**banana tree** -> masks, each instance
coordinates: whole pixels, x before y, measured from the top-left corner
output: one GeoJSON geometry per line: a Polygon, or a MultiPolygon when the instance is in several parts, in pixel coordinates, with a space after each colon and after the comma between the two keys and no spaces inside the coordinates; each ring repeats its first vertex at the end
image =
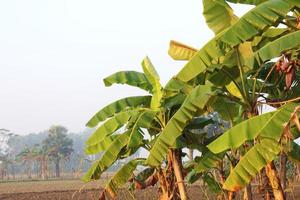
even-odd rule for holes
{"type": "MultiPolygon", "coordinates": [[[[86,142],[85,152],[88,154],[97,154],[102,153],[100,159],[94,163],[84,177],[85,181],[99,179],[102,173],[108,169],[112,164],[118,160],[128,158],[141,148],[151,153],[148,158],[139,158],[133,159],[126,163],[112,178],[107,184],[100,198],[105,199],[108,193],[111,197],[115,197],[117,189],[122,186],[130,179],[132,187],[136,189],[142,189],[155,184],[159,183],[162,199],[187,199],[182,163],[182,153],[181,149],[187,145],[187,139],[181,137],[184,133],[184,129],[189,121],[205,112],[205,104],[209,101],[212,89],[210,84],[200,85],[194,88],[181,83],[180,90],[174,95],[172,91],[166,90],[160,83],[158,74],[147,56],[142,63],[143,73],[135,71],[123,71],[115,73],[104,79],[105,86],[110,86],[116,83],[121,84],[125,84],[143,89],[150,95],[127,97],[116,101],[104,107],[91,118],[87,124],[88,127],[95,127],[99,125],[94,133],[90,136],[86,142]],[[146,169],[139,174],[133,174],[138,166],[142,166],[146,169]],[[163,148],[156,148],[161,144],[163,148]]],[[[200,121],[195,120],[200,127],[210,123],[209,119],[200,121]]],[[[173,83],[179,86],[180,83],[173,83]]]]}
{"type": "MultiPolygon", "coordinates": [[[[298,52],[299,46],[299,14],[300,2],[291,0],[249,1],[229,1],[227,2],[253,4],[257,6],[240,18],[233,14],[233,10],[225,0],[203,0],[203,13],[209,27],[215,32],[216,36],[212,39],[199,50],[177,42],[171,41],[169,53],[175,60],[189,60],[183,68],[173,79],[181,81],[192,86],[205,83],[208,80],[221,91],[215,97],[216,102],[221,101],[220,98],[227,99],[227,102],[219,103],[210,103],[210,106],[213,110],[218,111],[234,125],[258,115],[258,106],[262,103],[259,98],[264,98],[267,104],[279,107],[290,101],[295,101],[299,100],[299,64],[298,60],[299,56],[298,52]],[[232,105],[236,105],[239,109],[238,115],[232,109],[232,105]],[[275,63],[269,62],[275,58],[279,60],[275,63]]],[[[271,163],[267,163],[266,168],[270,176],[276,173],[271,163]]],[[[274,190],[279,200],[282,195],[274,190]]],[[[251,138],[252,145],[257,142],[255,138],[251,138]]],[[[239,151],[238,157],[245,155],[242,151],[239,151]]],[[[276,177],[269,177],[270,182],[276,177]]],[[[171,84],[172,90],[177,90],[171,84]]],[[[240,146],[246,146],[243,142],[240,146]]]]}

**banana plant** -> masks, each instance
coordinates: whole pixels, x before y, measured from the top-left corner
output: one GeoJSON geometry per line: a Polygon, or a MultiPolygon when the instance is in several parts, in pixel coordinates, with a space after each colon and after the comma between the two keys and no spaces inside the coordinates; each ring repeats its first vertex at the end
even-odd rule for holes
{"type": "MultiPolygon", "coordinates": [[[[299,33],[299,20],[298,20],[300,5],[299,1],[291,0],[247,1],[203,0],[203,13],[208,25],[215,33],[215,37],[198,50],[178,42],[171,41],[170,45],[169,54],[176,60],[187,60],[187,62],[181,71],[170,81],[184,82],[192,87],[209,82],[213,84],[219,91],[208,105],[213,111],[219,111],[222,116],[230,121],[232,126],[237,125],[259,114],[258,110],[259,104],[268,104],[278,108],[278,110],[287,102],[299,100],[299,41],[298,37],[299,33]],[[235,15],[228,2],[250,4],[256,6],[240,18],[235,15]],[[279,60],[275,62],[270,62],[275,59],[279,60]],[[260,99],[264,99],[263,103],[260,99]]],[[[257,141],[257,137],[252,137],[248,143],[244,140],[240,143],[235,144],[239,147],[247,145],[253,146],[257,141]]],[[[237,153],[236,162],[241,158],[238,157],[247,155],[247,151],[238,149],[237,153]]],[[[178,86],[170,82],[169,90],[174,91],[178,90],[178,86]]],[[[268,170],[274,172],[271,164],[263,165],[268,170]]],[[[272,191],[277,194],[278,199],[282,198],[282,191],[278,191],[272,191]]],[[[235,189],[230,189],[230,191],[236,191],[242,187],[238,187],[235,189]]],[[[232,166],[241,166],[233,161],[232,166]]],[[[223,188],[229,190],[226,186],[225,181],[223,188]]],[[[245,127],[252,126],[249,122],[245,127]]],[[[279,121],[277,127],[282,126],[279,121]]],[[[223,143],[218,146],[222,148],[223,143]]],[[[263,140],[267,143],[271,141],[263,140]]],[[[272,177],[268,178],[271,182],[272,177]]],[[[222,153],[218,151],[213,153],[222,153]]],[[[281,123],[288,123],[287,121],[281,123]]],[[[224,149],[225,152],[229,150],[224,149]]]]}
{"type": "Polygon", "coordinates": [[[165,89],[161,84],[157,73],[149,58],[147,56],[142,62],[143,73],[135,71],[123,71],[115,73],[104,79],[105,86],[110,86],[114,84],[125,84],[145,90],[150,95],[127,97],[116,101],[104,107],[91,118],[87,124],[88,127],[96,128],[95,132],[86,140],[85,152],[88,154],[102,154],[99,160],[94,163],[85,175],[83,180],[87,181],[99,179],[104,172],[118,160],[127,158],[128,162],[120,168],[107,184],[104,191],[101,195],[101,199],[105,199],[108,196],[115,197],[117,193],[117,189],[123,186],[127,181],[131,181],[133,189],[143,189],[149,186],[159,183],[162,194],[162,198],[171,199],[187,199],[186,189],[183,181],[184,177],[182,163],[182,153],[181,149],[187,146],[188,140],[184,137],[189,135],[185,132],[187,124],[192,121],[199,126],[204,126],[212,122],[210,119],[200,121],[197,117],[206,112],[205,107],[206,103],[210,100],[214,91],[210,84],[200,85],[192,89],[184,84],[181,85],[181,90],[175,94],[165,89]],[[129,159],[136,152],[142,148],[150,153],[149,158],[143,158],[129,159]],[[137,168],[147,168],[140,173],[149,174],[141,179],[141,175],[135,173],[137,168]]]}

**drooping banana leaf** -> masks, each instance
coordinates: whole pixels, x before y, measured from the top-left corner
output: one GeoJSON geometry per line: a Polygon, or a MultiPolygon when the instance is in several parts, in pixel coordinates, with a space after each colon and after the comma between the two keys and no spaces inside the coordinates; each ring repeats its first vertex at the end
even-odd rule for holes
{"type": "Polygon", "coordinates": [[[152,93],[153,95],[151,101],[151,108],[154,109],[158,109],[163,94],[162,89],[162,87],[160,83],[160,78],[153,65],[148,57],[146,57],[142,62],[142,67],[145,75],[151,84],[152,86],[152,93]]]}
{"type": "Polygon", "coordinates": [[[278,22],[284,18],[287,14],[290,11],[296,6],[300,6],[300,2],[295,1],[277,0],[271,0],[260,4],[248,12],[242,17],[231,27],[224,32],[220,39],[223,42],[231,46],[232,47],[244,42],[250,39],[259,34],[264,30],[272,26],[276,26],[278,22]]]}
{"type": "Polygon", "coordinates": [[[241,18],[233,25],[227,29],[221,32],[212,39],[198,51],[196,55],[190,60],[175,77],[185,82],[192,80],[200,74],[213,67],[213,65],[222,63],[225,52],[221,49],[219,45],[219,40],[231,46],[235,46],[248,40],[258,35],[270,27],[277,25],[279,19],[281,19],[291,10],[296,6],[300,7],[299,1],[295,0],[289,0],[288,2],[284,0],[272,0],[260,4],[245,15],[241,18]]]}
{"type": "Polygon", "coordinates": [[[197,164],[194,167],[195,172],[198,173],[202,173],[213,168],[217,167],[220,162],[222,162],[222,160],[225,154],[224,153],[216,154],[213,153],[209,151],[207,151],[199,158],[196,161],[197,164]]]}
{"type": "Polygon", "coordinates": [[[256,52],[256,57],[262,62],[278,57],[284,52],[293,48],[299,47],[300,45],[300,31],[295,31],[297,32],[293,32],[281,37],[278,39],[274,41],[269,43],[256,52]]]}
{"type": "Polygon", "coordinates": [[[196,182],[197,180],[201,178],[201,174],[197,173],[193,168],[186,176],[185,179],[188,184],[192,184],[196,182]]]}
{"type": "Polygon", "coordinates": [[[217,34],[234,24],[238,19],[238,17],[234,15],[232,8],[224,1],[226,0],[204,0],[202,1],[203,5],[203,14],[206,20],[206,22],[210,29],[214,31],[215,34],[217,34]]]}
{"type": "Polygon", "coordinates": [[[146,128],[146,129],[150,127],[153,120],[156,114],[156,112],[152,110],[145,110],[140,114],[135,123],[131,129],[130,137],[127,146],[130,148],[136,147],[142,144],[144,137],[142,133],[141,128],[146,128]]]}
{"type": "Polygon", "coordinates": [[[278,141],[280,138],[284,128],[283,124],[289,121],[291,114],[294,110],[297,105],[298,104],[290,103],[275,111],[271,112],[258,116],[251,118],[240,123],[228,130],[223,134],[207,146],[209,150],[216,154],[225,151],[229,149],[235,149],[241,146],[244,142],[255,139],[258,136],[266,138],[270,138],[278,141]]]}
{"type": "Polygon", "coordinates": [[[222,192],[221,184],[210,175],[208,174],[204,174],[202,178],[203,178],[203,181],[207,184],[209,191],[215,194],[218,194],[222,192]]]}
{"type": "Polygon", "coordinates": [[[274,160],[281,150],[280,145],[276,140],[270,139],[264,138],[266,139],[262,139],[260,143],[258,143],[251,148],[240,160],[224,183],[223,188],[230,191],[237,191],[242,188],[243,188],[250,182],[252,178],[256,176],[261,169],[268,163],[274,160]]]}
{"type": "Polygon", "coordinates": [[[235,3],[246,4],[253,5],[258,5],[264,2],[268,1],[269,0],[225,0],[232,3],[235,3]]]}
{"type": "Polygon", "coordinates": [[[255,36],[252,41],[251,43],[253,48],[255,49],[259,49],[261,48],[268,43],[271,42],[284,35],[287,33],[288,33],[289,29],[287,28],[274,28],[270,27],[272,28],[267,29],[263,34],[259,36],[255,36]]]}
{"type": "Polygon", "coordinates": [[[93,145],[87,145],[85,148],[85,152],[87,155],[101,153],[101,152],[106,150],[113,142],[118,136],[119,135],[111,135],[107,136],[99,142],[93,145]]]}
{"type": "Polygon", "coordinates": [[[238,116],[239,112],[240,105],[232,101],[227,98],[219,96],[218,96],[214,98],[213,99],[210,103],[210,105],[213,109],[213,110],[217,112],[221,115],[222,119],[226,120],[230,121],[229,120],[233,122],[235,117],[238,116]]]}
{"type": "Polygon", "coordinates": [[[161,133],[150,151],[150,155],[147,159],[146,163],[152,166],[159,166],[163,160],[167,153],[169,149],[175,142],[178,137],[183,134],[183,130],[191,119],[202,111],[209,100],[212,94],[212,89],[210,84],[205,85],[201,85],[197,86],[187,98],[179,109],[173,116],[169,121],[166,126],[161,133]]]}
{"type": "Polygon", "coordinates": [[[175,78],[176,78],[184,82],[188,82],[199,75],[200,74],[205,71],[214,64],[218,64],[220,62],[219,58],[223,56],[224,56],[224,54],[223,50],[221,50],[216,41],[220,36],[224,32],[221,32],[214,38],[207,43],[190,59],[176,76],[175,78]]]}
{"type": "Polygon", "coordinates": [[[93,127],[97,126],[99,122],[106,120],[106,119],[111,117],[117,113],[118,113],[127,109],[131,109],[139,107],[149,107],[150,105],[151,100],[151,96],[135,96],[131,97],[127,97],[116,101],[108,105],[103,108],[92,117],[86,125],[87,126],[92,128],[93,127]]]}
{"type": "Polygon", "coordinates": [[[169,46],[168,54],[175,60],[189,60],[195,55],[198,50],[194,48],[178,42],[176,41],[171,40],[169,46]]]}
{"type": "Polygon", "coordinates": [[[94,133],[86,140],[86,144],[89,145],[94,145],[101,141],[102,140],[107,136],[113,133],[120,128],[125,125],[132,116],[138,113],[136,110],[129,110],[127,111],[121,112],[115,115],[111,118],[103,123],[102,125],[98,127],[94,133]]]}
{"type": "Polygon", "coordinates": [[[116,196],[117,190],[126,184],[128,180],[132,177],[134,171],[138,165],[143,165],[145,159],[139,158],[132,160],[127,163],[118,170],[105,186],[105,191],[107,191],[111,196],[113,198],[116,196]]]}
{"type": "Polygon", "coordinates": [[[110,86],[116,83],[119,84],[127,84],[136,87],[138,87],[144,90],[148,91],[152,91],[152,86],[149,82],[144,73],[139,72],[135,71],[119,71],[121,72],[117,72],[107,77],[103,80],[105,85],[106,86],[110,86]]]}
{"type": "Polygon", "coordinates": [[[128,141],[129,137],[129,132],[125,132],[125,133],[118,135],[118,136],[108,148],[99,160],[94,163],[91,167],[86,173],[82,179],[82,180],[86,182],[99,179],[102,173],[112,165],[117,159],[121,151],[126,145],[128,141]]]}
{"type": "Polygon", "coordinates": [[[146,181],[155,171],[155,169],[153,168],[145,168],[144,170],[139,173],[135,176],[135,180],[136,180],[142,183],[146,181]]]}
{"type": "Polygon", "coordinates": [[[300,147],[296,142],[292,141],[289,141],[291,142],[287,145],[288,147],[286,148],[286,152],[289,160],[291,160],[291,161],[296,163],[300,163],[300,147]]]}

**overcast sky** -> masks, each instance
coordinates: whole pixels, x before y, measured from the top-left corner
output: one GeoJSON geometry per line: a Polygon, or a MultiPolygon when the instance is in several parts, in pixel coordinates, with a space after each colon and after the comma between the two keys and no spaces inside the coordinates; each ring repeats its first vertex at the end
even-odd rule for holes
{"type": "MultiPolygon", "coordinates": [[[[0,128],[5,128],[22,135],[45,130],[54,124],[60,124],[66,126],[71,132],[78,132],[83,130],[88,119],[103,106],[112,101],[125,96],[145,94],[143,91],[125,86],[104,87],[102,79],[114,72],[122,70],[136,70],[141,71],[140,61],[148,54],[161,77],[163,84],[179,71],[184,63],[172,60],[167,54],[168,42],[172,39],[200,48],[213,34],[206,25],[202,14],[202,5],[201,0],[191,0],[187,1],[177,0],[111,0],[107,1],[101,0],[1,0],[0,5],[0,128]]],[[[248,7],[240,7],[236,14],[241,15],[248,7]]]]}

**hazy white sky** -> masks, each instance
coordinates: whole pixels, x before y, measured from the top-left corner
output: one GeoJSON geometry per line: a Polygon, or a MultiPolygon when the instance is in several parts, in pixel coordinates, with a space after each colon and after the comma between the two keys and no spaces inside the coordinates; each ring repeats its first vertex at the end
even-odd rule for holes
{"type": "MultiPolygon", "coordinates": [[[[0,128],[6,128],[17,134],[26,134],[44,130],[53,124],[60,124],[66,126],[70,131],[77,132],[83,130],[90,117],[103,106],[112,101],[125,96],[145,94],[143,91],[125,86],[114,86],[106,89],[102,83],[102,79],[114,72],[121,70],[141,70],[140,64],[142,59],[148,55],[157,69],[164,83],[179,71],[184,63],[172,60],[167,54],[169,40],[174,39],[199,48],[213,35],[206,25],[202,13],[202,0],[191,0],[187,1],[177,0],[107,0],[1,0],[0,5],[0,128]]],[[[241,15],[248,7],[240,7],[236,14],[241,15]]]]}

